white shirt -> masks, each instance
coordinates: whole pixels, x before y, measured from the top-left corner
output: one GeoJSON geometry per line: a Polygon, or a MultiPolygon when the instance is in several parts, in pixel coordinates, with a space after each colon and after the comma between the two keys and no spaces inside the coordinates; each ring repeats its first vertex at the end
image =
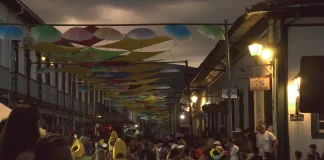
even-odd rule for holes
{"type": "Polygon", "coordinates": [[[259,147],[259,156],[264,156],[264,153],[267,152],[271,152],[272,148],[273,141],[277,139],[276,138],[274,134],[268,131],[267,131],[263,134],[258,133],[256,136],[257,144],[258,149],[259,147]]]}
{"type": "Polygon", "coordinates": [[[235,145],[233,145],[233,146],[230,150],[230,155],[229,153],[230,157],[230,160],[238,160],[238,155],[237,154],[239,151],[239,147],[235,145]]]}

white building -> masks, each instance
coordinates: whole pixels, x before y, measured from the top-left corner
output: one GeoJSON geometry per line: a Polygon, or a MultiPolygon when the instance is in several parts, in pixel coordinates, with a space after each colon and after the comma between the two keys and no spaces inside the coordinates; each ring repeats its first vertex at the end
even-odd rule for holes
{"type": "MultiPolygon", "coordinates": [[[[6,105],[24,101],[23,103],[28,103],[37,106],[42,115],[41,126],[50,132],[55,132],[56,128],[60,123],[63,127],[63,134],[69,134],[73,130],[77,130],[80,134],[88,125],[92,125],[95,117],[100,106],[106,107],[110,106],[109,112],[114,114],[101,115],[106,123],[117,121],[121,122],[125,120],[124,109],[118,101],[110,101],[104,100],[98,91],[91,91],[84,93],[76,91],[78,84],[73,83],[74,74],[62,73],[58,72],[38,75],[36,73],[38,66],[44,67],[47,64],[41,64],[43,54],[30,51],[24,50],[23,46],[32,44],[33,42],[30,37],[30,26],[26,25],[21,25],[26,34],[26,38],[19,41],[0,40],[0,86],[1,102],[6,105]],[[10,90],[12,94],[8,96],[10,90]],[[11,78],[13,76],[18,78],[11,78]]],[[[0,2],[0,23],[38,24],[45,24],[40,18],[19,0],[8,0],[0,2]]],[[[58,63],[56,67],[61,67],[58,63]]]]}
{"type": "MultiPolygon", "coordinates": [[[[302,56],[324,56],[322,45],[324,41],[324,19],[323,4],[318,3],[302,4],[291,3],[273,3],[275,4],[260,3],[252,7],[249,12],[237,19],[229,31],[231,66],[232,87],[238,89],[238,98],[233,100],[233,129],[238,128],[244,129],[248,128],[253,131],[257,122],[262,120],[269,124],[273,125],[273,131],[279,140],[279,144],[277,152],[279,159],[294,159],[294,152],[297,150],[302,152],[304,159],[309,151],[309,144],[316,144],[320,153],[324,151],[323,145],[324,143],[323,120],[319,114],[311,113],[304,113],[304,121],[291,121],[290,115],[296,113],[296,98],[298,95],[298,89],[294,83],[294,79],[298,74],[300,70],[300,60],[302,56]],[[254,43],[258,43],[273,50],[274,57],[271,61],[262,59],[261,57],[252,57],[249,51],[248,46],[254,43]],[[252,85],[249,81],[250,77],[271,76],[271,90],[267,91],[252,91],[248,88],[252,85]]],[[[191,84],[194,94],[198,95],[199,108],[207,102],[214,103],[219,103],[221,99],[222,88],[228,88],[228,83],[224,68],[224,46],[223,41],[220,41],[215,48],[205,60],[200,67],[201,71],[191,84]]],[[[216,113],[214,114],[209,114],[202,125],[202,129],[212,131],[210,127],[214,128],[221,125],[228,125],[223,113],[216,113]]]]}

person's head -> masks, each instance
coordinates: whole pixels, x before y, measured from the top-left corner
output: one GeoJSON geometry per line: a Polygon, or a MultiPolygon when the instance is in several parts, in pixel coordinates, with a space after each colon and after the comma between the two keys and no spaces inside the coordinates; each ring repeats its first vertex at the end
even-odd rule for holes
{"type": "Polygon", "coordinates": [[[264,134],[266,131],[266,127],[265,123],[261,122],[257,125],[257,130],[260,134],[264,134]]]}
{"type": "Polygon", "coordinates": [[[310,144],[312,145],[309,145],[310,152],[316,152],[317,148],[318,147],[314,144],[310,144]]]}
{"type": "Polygon", "coordinates": [[[151,147],[151,143],[147,140],[144,140],[143,143],[143,148],[145,149],[149,149],[151,147]]]}
{"type": "Polygon", "coordinates": [[[220,142],[221,141],[215,141],[214,144],[214,148],[217,149],[223,150],[222,146],[220,142]]]}
{"type": "Polygon", "coordinates": [[[236,138],[232,137],[228,139],[228,144],[229,146],[233,146],[235,143],[235,139],[236,138]]]}
{"type": "Polygon", "coordinates": [[[37,141],[36,146],[35,156],[35,160],[72,160],[72,157],[68,142],[66,138],[60,135],[54,134],[50,135],[48,135],[41,138],[37,141]]]}
{"type": "Polygon", "coordinates": [[[40,117],[37,109],[31,106],[27,105],[19,105],[13,109],[10,114],[5,125],[4,126],[0,138],[0,149],[2,152],[2,156],[7,157],[4,159],[13,159],[19,152],[26,151],[34,151],[35,149],[36,141],[40,138],[40,134],[39,123],[40,117]]]}
{"type": "Polygon", "coordinates": [[[106,159],[106,155],[105,150],[101,149],[98,149],[95,154],[96,154],[96,159],[94,160],[105,160],[106,159]]]}
{"type": "Polygon", "coordinates": [[[299,151],[295,151],[295,156],[296,160],[300,160],[302,156],[302,153],[299,151]]]}
{"type": "Polygon", "coordinates": [[[0,135],[1,133],[1,132],[3,129],[6,123],[7,119],[2,119],[0,122],[0,135]]]}

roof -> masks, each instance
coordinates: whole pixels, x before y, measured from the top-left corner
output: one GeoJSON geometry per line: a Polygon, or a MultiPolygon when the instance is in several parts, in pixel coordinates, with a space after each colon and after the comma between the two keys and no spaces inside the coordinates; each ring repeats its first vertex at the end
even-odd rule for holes
{"type": "MultiPolygon", "coordinates": [[[[324,0],[319,0],[315,2],[312,0],[304,0],[302,5],[299,0],[293,0],[289,1],[283,0],[273,0],[271,1],[267,0],[253,5],[251,9],[247,9],[247,13],[239,17],[234,23],[228,32],[230,45],[231,64],[236,62],[235,58],[239,55],[239,51],[246,49],[246,46],[267,29],[267,16],[269,15],[291,17],[295,17],[299,16],[304,17],[324,17],[324,0]]],[[[224,60],[225,62],[225,46],[224,41],[219,41],[215,47],[201,64],[199,67],[200,71],[197,73],[195,78],[191,82],[191,86],[196,87],[206,87],[222,75],[222,71],[215,71],[211,70],[216,68],[221,69],[225,69],[224,60]]]]}
{"type": "Polygon", "coordinates": [[[23,7],[23,13],[22,13],[18,15],[25,23],[32,24],[44,24],[46,23],[31,10],[22,2],[19,0],[0,0],[1,2],[13,12],[16,13],[20,13],[22,10],[23,7]]]}
{"type": "MultiPolygon", "coordinates": [[[[225,70],[225,42],[226,41],[222,40],[217,43],[215,47],[205,59],[199,67],[200,71],[201,70],[191,82],[192,87],[207,87],[210,83],[216,79],[221,75],[222,75],[223,71],[218,70],[225,70]]],[[[246,36],[249,32],[253,26],[260,22],[269,12],[257,12],[247,13],[238,18],[231,27],[228,32],[229,36],[230,46],[230,53],[231,59],[235,59],[236,55],[239,53],[236,47],[242,42],[242,38],[246,36]]]]}

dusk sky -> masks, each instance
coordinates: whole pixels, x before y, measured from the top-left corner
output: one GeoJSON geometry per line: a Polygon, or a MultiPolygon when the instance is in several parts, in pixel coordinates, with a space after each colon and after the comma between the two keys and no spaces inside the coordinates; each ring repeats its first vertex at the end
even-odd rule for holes
{"type": "MultiPolygon", "coordinates": [[[[106,24],[121,23],[125,24],[134,23],[223,23],[226,18],[231,24],[237,18],[245,12],[244,8],[261,1],[259,0],[21,0],[31,9],[47,23],[99,24],[106,24]]],[[[189,65],[197,68],[214,47],[218,40],[211,40],[200,35],[197,31],[198,26],[188,26],[192,33],[192,39],[187,41],[179,41],[179,44],[171,50],[171,54],[167,52],[153,58],[156,59],[175,60],[189,60],[189,65]]],[[[174,41],[149,48],[142,51],[155,50],[168,50],[173,47],[174,41]]],[[[147,27],[153,29],[159,35],[167,35],[162,26],[147,27]]],[[[113,27],[125,34],[136,27],[113,27]]],[[[69,27],[59,27],[60,30],[65,31],[69,27]]]]}

